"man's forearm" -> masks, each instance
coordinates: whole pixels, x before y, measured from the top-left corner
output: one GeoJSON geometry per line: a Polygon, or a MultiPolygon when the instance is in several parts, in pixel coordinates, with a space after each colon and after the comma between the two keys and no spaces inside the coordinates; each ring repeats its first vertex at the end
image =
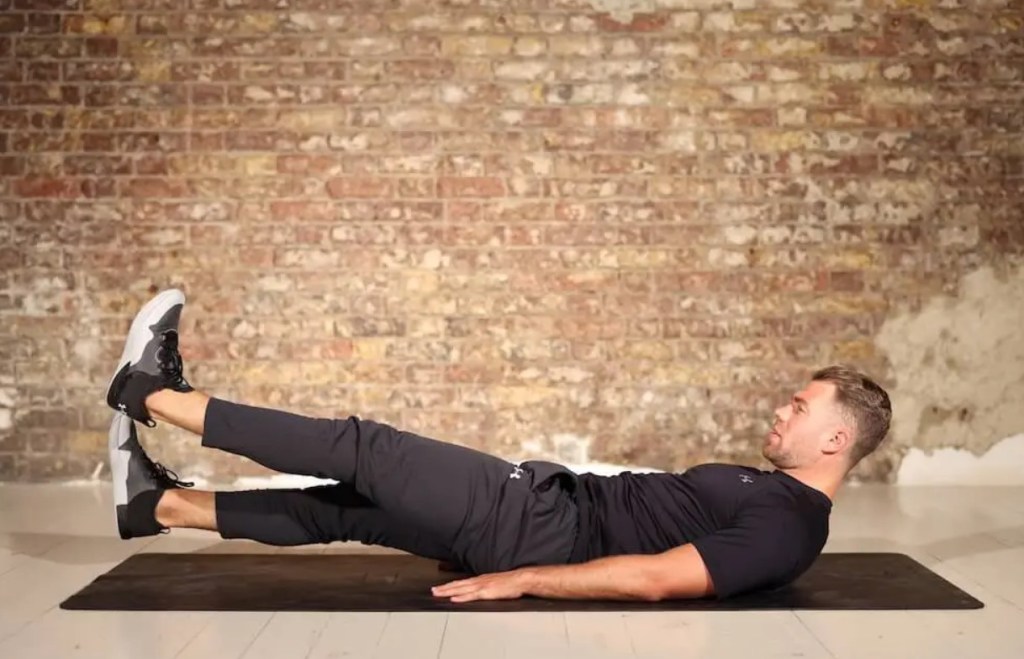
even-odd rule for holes
{"type": "Polygon", "coordinates": [[[568,599],[604,599],[649,601],[659,599],[657,578],[654,573],[655,555],[625,555],[601,558],[581,564],[528,567],[523,569],[526,586],[524,593],[540,597],[568,599]]]}

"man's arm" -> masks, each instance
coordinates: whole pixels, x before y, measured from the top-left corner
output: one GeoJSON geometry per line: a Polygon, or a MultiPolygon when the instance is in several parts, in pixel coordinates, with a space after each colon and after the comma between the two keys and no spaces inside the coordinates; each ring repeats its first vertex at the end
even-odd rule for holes
{"type": "Polygon", "coordinates": [[[433,594],[460,602],[482,599],[506,599],[528,594],[540,597],[566,599],[607,599],[652,601],[702,597],[713,593],[713,584],[701,557],[691,543],[659,554],[649,555],[624,555],[601,558],[581,564],[527,567],[507,572],[483,575],[438,586],[433,594]]]}
{"type": "Polygon", "coordinates": [[[659,554],[649,555],[624,555],[601,558],[577,565],[544,566],[524,568],[527,573],[525,593],[540,597],[576,599],[632,599],[650,601],[704,597],[713,593],[713,584],[700,555],[692,545],[687,544],[659,554]]]}

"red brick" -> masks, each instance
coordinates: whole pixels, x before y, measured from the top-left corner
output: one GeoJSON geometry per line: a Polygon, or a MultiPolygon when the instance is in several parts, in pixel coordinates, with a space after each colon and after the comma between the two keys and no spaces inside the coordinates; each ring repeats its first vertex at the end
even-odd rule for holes
{"type": "Polygon", "coordinates": [[[669,22],[672,16],[667,12],[657,13],[635,13],[627,24],[606,13],[596,13],[593,17],[599,29],[606,32],[652,32],[661,31],[669,22]]]}
{"type": "Polygon", "coordinates": [[[879,156],[872,154],[838,155],[829,155],[824,158],[816,158],[814,154],[796,154],[791,153],[780,156],[776,162],[774,171],[778,173],[788,173],[798,169],[795,163],[802,160],[805,164],[799,169],[801,173],[814,174],[837,173],[858,175],[869,174],[877,174],[879,170],[879,156]]]}
{"type": "Polygon", "coordinates": [[[168,166],[166,158],[163,154],[144,154],[133,157],[132,173],[138,175],[149,176],[164,175],[168,174],[168,166]]]}
{"type": "Polygon", "coordinates": [[[326,185],[327,194],[334,198],[367,197],[389,197],[395,195],[395,186],[392,179],[377,177],[354,177],[336,177],[327,180],[326,185]]]}
{"type": "Polygon", "coordinates": [[[455,72],[454,63],[450,61],[430,59],[422,60],[392,60],[384,63],[384,69],[383,78],[392,82],[399,82],[407,81],[418,82],[428,80],[444,80],[452,78],[455,72]]]}
{"type": "Polygon", "coordinates": [[[65,155],[64,160],[64,170],[67,174],[76,175],[96,175],[131,174],[131,161],[123,156],[101,156],[95,155],[79,156],[65,155]]]}
{"type": "MultiPolygon", "coordinates": [[[[25,64],[25,70],[24,79],[29,82],[53,82],[61,80],[61,63],[57,62],[44,62],[29,62],[25,64]]],[[[20,77],[16,78],[8,74],[8,78],[17,81],[21,81],[20,77]]],[[[14,69],[20,73],[20,69],[14,69]]]]}
{"type": "Polygon", "coordinates": [[[116,57],[119,52],[119,39],[112,37],[89,37],[84,40],[84,49],[86,57],[116,57]]]}
{"type": "Polygon", "coordinates": [[[829,273],[829,286],[832,290],[846,292],[861,292],[864,288],[864,284],[863,273],[859,271],[848,271],[846,272],[834,271],[829,273]]]}
{"type": "Polygon", "coordinates": [[[29,13],[25,32],[32,34],[58,34],[61,30],[61,15],[54,13],[29,13]]]}
{"type": "Polygon", "coordinates": [[[77,105],[81,99],[79,87],[75,86],[63,85],[17,84],[11,85],[10,103],[17,105],[77,105]]]}
{"type": "Polygon", "coordinates": [[[27,14],[19,13],[5,13],[0,15],[0,33],[7,34],[16,34],[21,33],[25,30],[26,24],[26,18],[27,14]]]}
{"type": "Polygon", "coordinates": [[[123,179],[119,180],[120,196],[147,198],[179,198],[188,196],[189,190],[188,184],[183,180],[149,177],[138,177],[140,178],[123,179]]]}
{"type": "Polygon", "coordinates": [[[429,177],[401,177],[395,179],[398,198],[425,198],[434,196],[437,188],[437,180],[429,177]]]}
{"type": "Polygon", "coordinates": [[[283,173],[316,175],[326,173],[335,168],[341,169],[336,157],[329,156],[286,155],[278,155],[277,164],[278,171],[283,173]]]}
{"type": "Polygon", "coordinates": [[[14,42],[14,57],[23,58],[29,61],[40,58],[55,58],[60,59],[80,57],[82,53],[82,43],[80,39],[58,38],[46,36],[42,37],[21,37],[14,42]]]}
{"type": "Polygon", "coordinates": [[[226,89],[223,85],[213,84],[202,83],[193,85],[189,89],[189,100],[191,104],[198,105],[224,105],[227,97],[226,89]]]}
{"type": "Polygon", "coordinates": [[[12,156],[0,156],[0,176],[17,176],[23,174],[25,169],[25,163],[24,158],[12,156]]]}
{"type": "Polygon", "coordinates": [[[186,134],[182,132],[168,132],[142,131],[140,132],[121,132],[114,134],[115,150],[119,152],[176,152],[184,150],[186,142],[186,134]]]}
{"type": "Polygon", "coordinates": [[[240,64],[236,62],[215,61],[196,61],[188,62],[176,61],[171,64],[170,74],[173,81],[190,82],[202,82],[206,83],[232,81],[240,80],[240,64]]]}
{"type": "Polygon", "coordinates": [[[82,196],[82,183],[81,179],[58,178],[43,176],[30,176],[14,180],[14,194],[23,197],[51,197],[72,198],[82,196]]]}
{"type": "Polygon", "coordinates": [[[498,197],[506,194],[506,187],[503,180],[495,177],[441,177],[438,181],[438,194],[442,197],[498,197]]]}
{"type": "Polygon", "coordinates": [[[189,150],[194,152],[213,151],[222,151],[226,150],[226,142],[224,133],[198,132],[192,131],[188,137],[188,145],[189,150]]]}
{"type": "Polygon", "coordinates": [[[255,131],[234,130],[224,133],[224,148],[228,150],[259,151],[273,151],[278,149],[291,150],[295,149],[297,145],[297,139],[292,135],[283,132],[267,131],[255,131]]]}

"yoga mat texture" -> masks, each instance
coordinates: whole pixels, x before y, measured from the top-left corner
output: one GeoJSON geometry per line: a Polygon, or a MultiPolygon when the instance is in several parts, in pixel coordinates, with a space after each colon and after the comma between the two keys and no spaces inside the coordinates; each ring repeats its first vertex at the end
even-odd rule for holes
{"type": "Polygon", "coordinates": [[[118,610],[287,611],[614,611],[815,609],[842,610],[975,609],[984,604],[908,556],[896,553],[824,553],[796,582],[775,590],[754,592],[721,601],[711,599],[640,602],[588,600],[558,600],[529,597],[511,600],[456,603],[432,596],[429,587],[467,576],[438,570],[437,562],[405,554],[224,554],[142,553],[133,555],[63,602],[61,609],[118,610]]]}

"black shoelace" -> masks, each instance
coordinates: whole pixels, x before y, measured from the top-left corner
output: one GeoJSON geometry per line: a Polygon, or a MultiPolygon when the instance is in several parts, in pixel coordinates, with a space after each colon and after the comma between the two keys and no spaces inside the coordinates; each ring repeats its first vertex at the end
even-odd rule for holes
{"type": "Polygon", "coordinates": [[[193,487],[195,483],[182,481],[174,471],[168,469],[160,463],[154,462],[146,456],[146,458],[151,475],[155,478],[160,485],[168,488],[175,487],[186,488],[193,487]]]}
{"type": "Polygon", "coordinates": [[[158,364],[161,370],[167,377],[172,388],[178,389],[190,387],[183,376],[183,363],[178,348],[178,334],[176,330],[167,330],[162,334],[161,348],[157,353],[158,364]]]}

